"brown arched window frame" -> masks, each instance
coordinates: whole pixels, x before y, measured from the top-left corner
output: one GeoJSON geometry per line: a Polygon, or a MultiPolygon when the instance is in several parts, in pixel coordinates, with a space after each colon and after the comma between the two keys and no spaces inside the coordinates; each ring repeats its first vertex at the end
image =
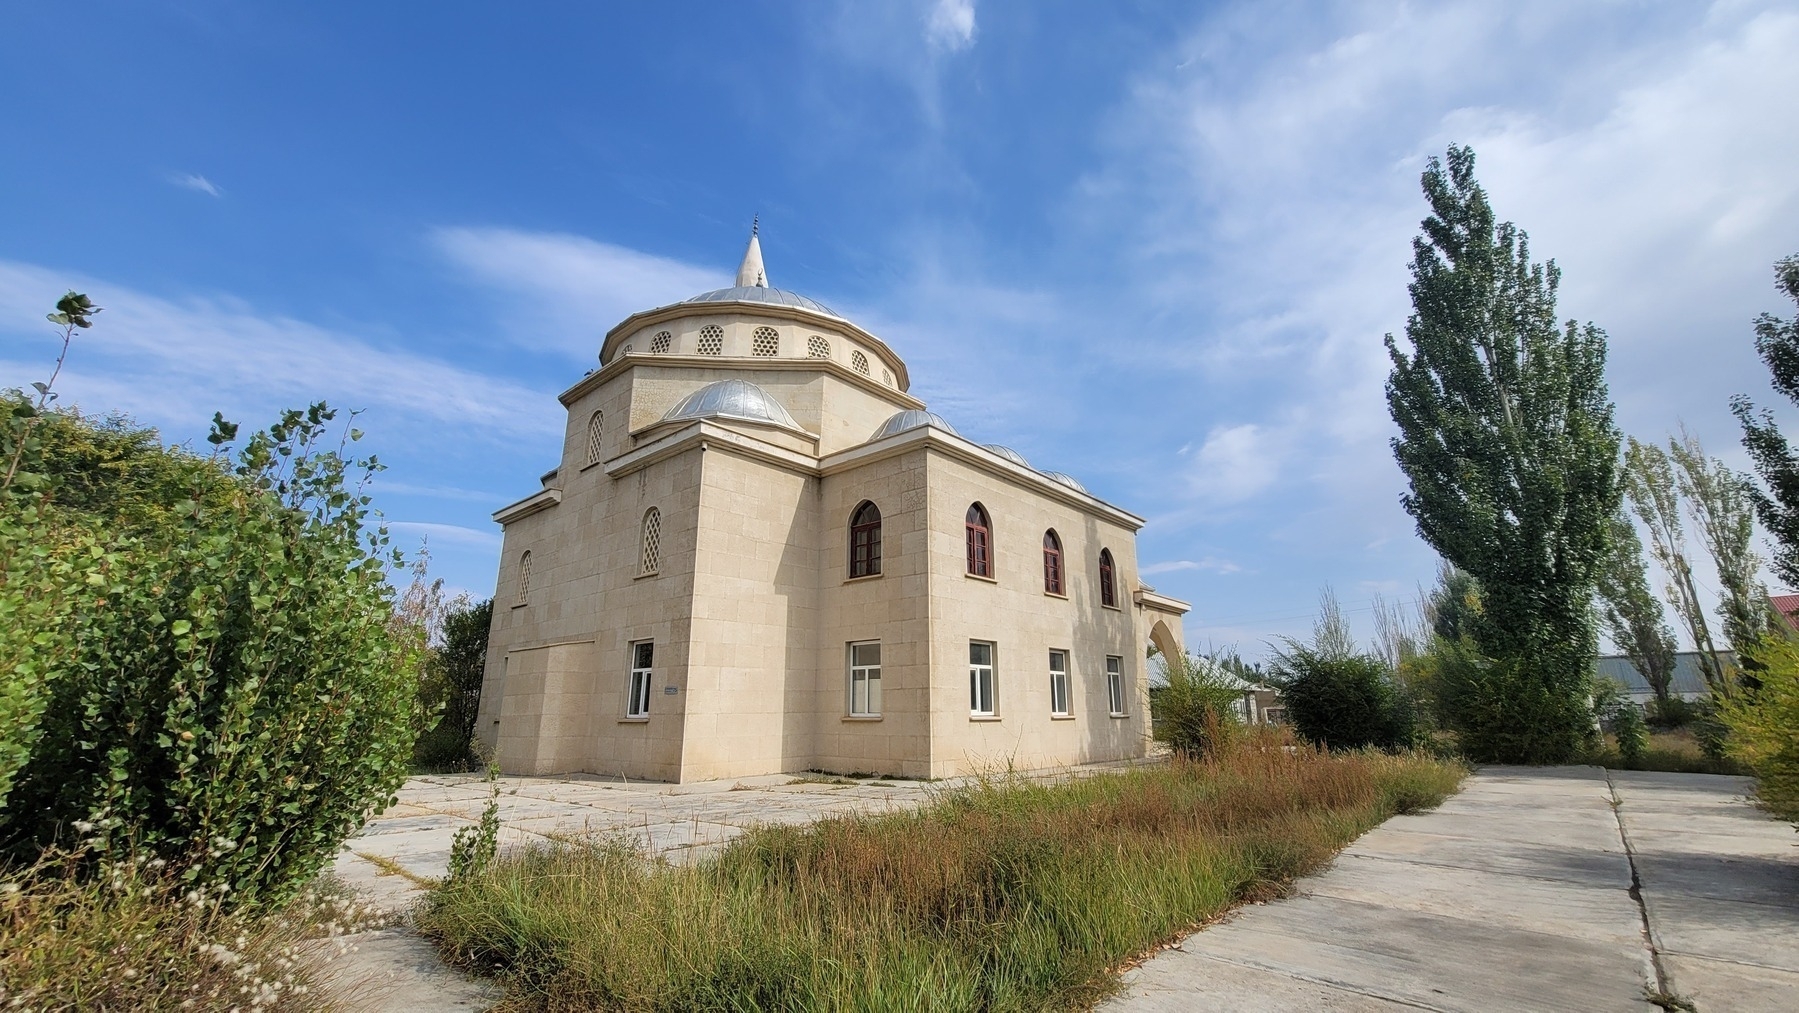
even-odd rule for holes
{"type": "Polygon", "coordinates": [[[875,576],[881,574],[882,538],[882,519],[878,507],[870,501],[863,501],[852,515],[850,530],[850,559],[849,574],[851,578],[875,576]]]}
{"type": "Polygon", "coordinates": [[[1108,549],[1102,549],[1099,564],[1099,572],[1101,605],[1108,607],[1117,607],[1117,601],[1115,571],[1113,558],[1108,549]]]}
{"type": "Polygon", "coordinates": [[[989,516],[983,506],[977,502],[969,507],[965,520],[967,574],[991,579],[994,575],[992,551],[991,525],[989,516]]]}
{"type": "Polygon", "coordinates": [[[1044,570],[1044,589],[1046,593],[1058,595],[1065,594],[1062,544],[1056,532],[1051,529],[1046,531],[1043,540],[1044,570]]]}

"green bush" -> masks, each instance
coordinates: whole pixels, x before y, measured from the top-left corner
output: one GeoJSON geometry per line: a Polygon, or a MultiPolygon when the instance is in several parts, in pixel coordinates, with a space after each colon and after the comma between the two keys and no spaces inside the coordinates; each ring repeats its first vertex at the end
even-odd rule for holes
{"type": "Polygon", "coordinates": [[[1362,654],[1329,654],[1288,639],[1286,649],[1276,652],[1271,660],[1269,681],[1280,689],[1291,722],[1301,736],[1319,745],[1335,749],[1379,748],[1392,751],[1411,747],[1414,739],[1415,713],[1408,694],[1395,682],[1384,661],[1362,654]]]}
{"type": "Polygon", "coordinates": [[[1671,696],[1665,699],[1658,699],[1651,702],[1645,719],[1652,728],[1663,730],[1685,727],[1697,720],[1700,709],[1694,704],[1679,697],[1671,696]]]}
{"type": "MultiPolygon", "coordinates": [[[[368,499],[345,487],[349,467],[377,468],[373,459],[353,462],[319,446],[335,413],[320,403],[250,437],[232,468],[221,454],[205,457],[170,448],[119,420],[95,421],[72,411],[51,411],[9,450],[31,477],[0,504],[0,547],[6,566],[0,597],[9,667],[0,702],[29,732],[8,723],[4,755],[23,756],[0,814],[0,853],[26,865],[53,845],[103,856],[110,842],[130,840],[138,853],[165,862],[190,889],[225,892],[239,905],[281,901],[314,876],[373,810],[388,803],[406,774],[422,638],[393,619],[382,532],[365,528],[368,499]]],[[[229,443],[236,428],[215,417],[214,445],[229,443]]]]}
{"type": "Polygon", "coordinates": [[[1234,706],[1241,697],[1242,690],[1233,676],[1205,657],[1164,657],[1168,684],[1152,695],[1157,738],[1166,742],[1177,755],[1194,759],[1208,756],[1229,742],[1240,725],[1234,706]]]}
{"type": "Polygon", "coordinates": [[[1772,813],[1799,826],[1799,642],[1780,636],[1771,636],[1747,650],[1762,667],[1759,686],[1752,692],[1742,689],[1717,706],[1718,717],[1728,728],[1727,748],[1731,756],[1749,766],[1756,780],[1755,793],[1758,801],[1772,813]]]}
{"type": "Polygon", "coordinates": [[[441,620],[442,643],[432,650],[421,692],[421,704],[434,723],[419,732],[414,752],[414,764],[421,768],[444,771],[472,770],[479,761],[472,749],[494,604],[491,599],[472,605],[462,599],[452,603],[441,620]]]}
{"type": "Polygon", "coordinates": [[[1592,750],[1597,736],[1587,694],[1562,686],[1544,673],[1565,671],[1565,666],[1537,667],[1527,660],[1487,658],[1467,643],[1440,641],[1437,646],[1436,704],[1444,724],[1455,731],[1462,756],[1475,763],[1564,764],[1592,750]]]}

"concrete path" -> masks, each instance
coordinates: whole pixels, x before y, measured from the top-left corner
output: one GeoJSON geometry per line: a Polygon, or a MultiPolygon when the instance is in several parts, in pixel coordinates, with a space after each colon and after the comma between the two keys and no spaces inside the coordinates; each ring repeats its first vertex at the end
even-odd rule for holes
{"type": "Polygon", "coordinates": [[[1251,907],[1125,975],[1126,993],[1103,1007],[1111,1011],[1229,1011],[1541,1010],[1654,1012],[1650,993],[1686,995],[1704,1012],[1799,1010],[1799,835],[1742,802],[1744,780],[1696,775],[1618,774],[1616,799],[1605,772],[1597,768],[1485,768],[1436,812],[1395,818],[1351,845],[1326,872],[1301,881],[1290,899],[1251,907]],[[1642,879],[1641,905],[1633,891],[1633,868],[1642,879]]]}

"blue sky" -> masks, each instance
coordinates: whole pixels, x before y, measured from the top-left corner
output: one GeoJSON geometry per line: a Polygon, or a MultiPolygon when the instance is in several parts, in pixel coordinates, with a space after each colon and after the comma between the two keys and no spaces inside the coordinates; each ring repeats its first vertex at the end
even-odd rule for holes
{"type": "Polygon", "coordinates": [[[757,212],[771,281],[845,311],[908,359],[917,393],[972,439],[1005,443],[1150,520],[1138,543],[1147,580],[1193,603],[1188,640],[1262,654],[1269,639],[1308,630],[1319,586],[1331,582],[1364,634],[1373,595],[1409,596],[1435,565],[1397,501],[1403,482],[1389,455],[1381,335],[1404,329],[1409,242],[1424,211],[1417,175],[1450,142],[1472,143],[1494,204],[1565,270],[1562,311],[1611,333],[1611,384],[1625,431],[1656,438],[1682,422],[1740,467],[1729,394],[1774,399],[1750,342],[1756,312],[1791,313],[1773,291],[1771,262],[1799,247],[1799,7],[1792,3],[1001,3],[951,0],[655,5],[411,3],[279,5],[195,1],[11,5],[0,16],[0,189],[0,385],[45,376],[56,349],[41,314],[70,286],[108,307],[75,348],[61,388],[87,410],[127,410],[174,441],[199,440],[214,409],[252,426],[315,398],[363,410],[369,445],[388,463],[376,499],[401,543],[429,539],[436,574],[479,595],[492,592],[499,539],[490,511],[532,490],[557,456],[562,413],[553,396],[592,366],[602,334],[625,314],[726,284],[757,212]]]}

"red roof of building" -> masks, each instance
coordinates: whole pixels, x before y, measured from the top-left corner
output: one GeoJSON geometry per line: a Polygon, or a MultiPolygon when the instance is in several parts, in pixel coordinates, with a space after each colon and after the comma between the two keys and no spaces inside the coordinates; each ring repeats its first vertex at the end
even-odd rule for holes
{"type": "Polygon", "coordinates": [[[1799,594],[1791,595],[1776,595],[1770,596],[1770,601],[1774,607],[1795,629],[1799,629],[1799,594]]]}

